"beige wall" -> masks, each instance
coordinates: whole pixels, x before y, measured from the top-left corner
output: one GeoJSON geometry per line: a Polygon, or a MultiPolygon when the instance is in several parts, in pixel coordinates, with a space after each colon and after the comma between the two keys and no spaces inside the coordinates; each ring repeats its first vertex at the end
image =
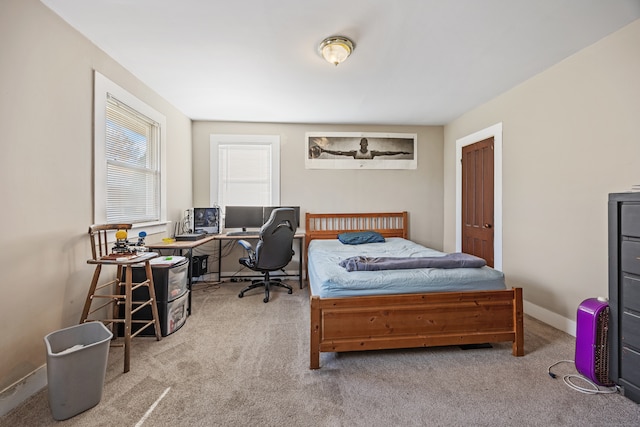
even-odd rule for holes
{"type": "Polygon", "coordinates": [[[574,320],[578,304],[586,298],[607,295],[607,193],[629,190],[633,184],[640,184],[640,19],[513,89],[445,126],[445,221],[444,246],[447,251],[455,248],[455,148],[456,140],[499,122],[503,122],[503,268],[510,286],[523,286],[525,299],[537,308],[574,320]]]}
{"type": "Polygon", "coordinates": [[[529,305],[572,320],[581,299],[607,294],[606,204],[608,192],[623,191],[640,182],[640,83],[640,20],[443,127],[429,127],[267,124],[192,122],[56,16],[37,0],[3,0],[0,4],[0,128],[3,136],[0,169],[3,229],[0,322],[5,326],[0,337],[0,391],[41,367],[45,361],[43,337],[51,331],[77,323],[92,269],[85,263],[89,250],[86,228],[92,221],[92,70],[96,69],[167,116],[168,202],[169,219],[177,220],[188,206],[209,204],[209,139],[210,133],[273,134],[281,135],[281,203],[300,205],[303,212],[408,210],[410,214],[411,238],[430,247],[452,251],[455,247],[455,140],[502,121],[503,125],[503,165],[504,269],[510,286],[522,286],[529,305]],[[304,133],[310,131],[417,132],[418,140],[418,170],[308,170],[304,168],[304,133]]]}
{"type": "Polygon", "coordinates": [[[193,125],[193,149],[194,203],[209,206],[209,179],[210,135],[215,133],[226,134],[273,134],[281,136],[281,205],[301,205],[301,215],[308,211],[319,213],[323,212],[408,211],[410,216],[410,234],[413,239],[434,248],[441,248],[443,236],[442,228],[443,172],[443,127],[366,126],[239,123],[195,121],[193,125]],[[317,170],[305,169],[305,132],[312,131],[379,132],[412,133],[418,134],[418,168],[414,170],[317,170]]]}
{"type": "Polygon", "coordinates": [[[0,185],[3,208],[0,212],[3,226],[1,252],[0,286],[3,297],[0,301],[0,324],[4,325],[0,338],[0,391],[42,366],[46,355],[43,338],[49,332],[78,323],[92,271],[86,260],[90,253],[87,230],[93,219],[92,184],[93,133],[92,127],[93,69],[97,70],[148,103],[167,117],[168,193],[168,211],[170,219],[178,219],[183,207],[191,205],[191,121],[126,71],[37,0],[3,0],[0,4],[0,128],[2,132],[0,164],[0,185]]]}

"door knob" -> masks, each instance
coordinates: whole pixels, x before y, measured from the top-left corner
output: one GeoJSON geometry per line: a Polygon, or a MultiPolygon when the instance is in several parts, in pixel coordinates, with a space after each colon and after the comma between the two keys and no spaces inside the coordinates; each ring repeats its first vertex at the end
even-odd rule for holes
{"type": "Polygon", "coordinates": [[[485,223],[484,226],[484,228],[488,228],[488,229],[492,228],[492,225],[488,223],[485,223]]]}

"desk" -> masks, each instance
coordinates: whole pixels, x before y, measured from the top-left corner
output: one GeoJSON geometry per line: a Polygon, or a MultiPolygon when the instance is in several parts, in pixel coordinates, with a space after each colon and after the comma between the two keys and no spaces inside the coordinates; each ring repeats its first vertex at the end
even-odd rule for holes
{"type": "Polygon", "coordinates": [[[191,315],[191,301],[192,297],[191,293],[192,289],[192,268],[193,249],[203,244],[216,239],[219,235],[211,234],[197,240],[183,241],[175,241],[171,243],[166,243],[162,242],[153,244],[146,244],[146,247],[151,249],[180,251],[181,256],[186,249],[187,253],[187,258],[189,259],[188,282],[188,287],[189,291],[188,300],[187,314],[191,315]]]}
{"type": "MultiPolygon", "coordinates": [[[[189,260],[188,287],[189,289],[188,304],[187,314],[191,315],[191,302],[192,280],[193,264],[192,266],[193,249],[203,244],[214,240],[218,240],[218,280],[233,276],[223,276],[221,269],[221,252],[223,240],[254,240],[260,238],[257,233],[254,235],[238,235],[216,234],[211,234],[198,240],[188,241],[177,241],[170,243],[166,243],[162,242],[153,244],[146,244],[146,247],[156,250],[167,250],[180,251],[181,256],[186,249],[189,260]]],[[[303,241],[305,234],[303,231],[298,231],[294,236],[294,240],[298,240],[299,244],[298,258],[299,262],[298,272],[299,284],[301,290],[303,286],[302,266],[303,262],[303,241]]],[[[285,274],[279,277],[283,277],[296,276],[285,274]]]]}
{"type": "MultiPolygon", "coordinates": [[[[299,288],[302,289],[303,285],[302,267],[303,261],[303,240],[305,236],[305,232],[297,231],[294,236],[294,240],[298,240],[299,244],[298,257],[298,272],[297,276],[299,280],[299,288]]],[[[255,240],[259,238],[257,231],[256,234],[246,235],[236,235],[220,234],[215,236],[219,243],[218,249],[219,249],[218,253],[221,254],[222,244],[222,240],[255,240]]],[[[222,278],[235,277],[233,276],[222,276],[221,261],[222,257],[218,255],[218,277],[220,281],[222,278]]],[[[290,274],[283,274],[279,275],[274,275],[271,277],[296,277],[296,275],[290,274]]]]}

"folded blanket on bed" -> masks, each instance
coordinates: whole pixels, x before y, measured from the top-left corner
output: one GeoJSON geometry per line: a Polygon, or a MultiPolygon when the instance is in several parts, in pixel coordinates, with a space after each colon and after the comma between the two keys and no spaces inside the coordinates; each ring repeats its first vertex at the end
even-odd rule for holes
{"type": "Polygon", "coordinates": [[[452,269],[453,268],[479,268],[486,265],[485,259],[480,258],[469,254],[461,253],[451,253],[440,257],[377,257],[355,256],[340,261],[340,266],[344,267],[347,271],[371,271],[382,270],[405,269],[430,268],[452,269]]]}

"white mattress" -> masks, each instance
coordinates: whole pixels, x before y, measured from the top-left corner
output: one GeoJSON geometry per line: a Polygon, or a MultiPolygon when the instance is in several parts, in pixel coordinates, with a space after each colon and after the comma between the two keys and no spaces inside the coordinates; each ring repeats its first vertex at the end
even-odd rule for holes
{"type": "Polygon", "coordinates": [[[448,269],[426,268],[404,270],[360,271],[348,272],[338,264],[343,259],[355,256],[396,257],[427,257],[442,256],[446,254],[401,238],[387,238],[385,243],[373,243],[357,245],[346,245],[337,240],[329,240],[315,239],[310,242],[308,252],[308,265],[309,281],[312,295],[323,297],[334,297],[434,292],[489,290],[501,290],[506,289],[503,273],[486,266],[481,268],[460,268],[448,269]]]}

